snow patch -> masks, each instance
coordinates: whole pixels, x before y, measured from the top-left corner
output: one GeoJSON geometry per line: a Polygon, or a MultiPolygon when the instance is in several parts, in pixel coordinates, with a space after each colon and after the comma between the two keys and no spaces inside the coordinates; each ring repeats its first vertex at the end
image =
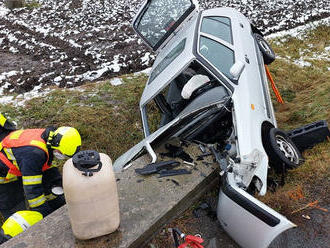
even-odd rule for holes
{"type": "Polygon", "coordinates": [[[111,85],[116,86],[123,84],[123,82],[121,78],[114,78],[110,80],[111,85]]]}
{"type": "Polygon", "coordinates": [[[7,14],[9,11],[9,9],[3,6],[0,6],[0,17],[7,15],[7,14]]]}

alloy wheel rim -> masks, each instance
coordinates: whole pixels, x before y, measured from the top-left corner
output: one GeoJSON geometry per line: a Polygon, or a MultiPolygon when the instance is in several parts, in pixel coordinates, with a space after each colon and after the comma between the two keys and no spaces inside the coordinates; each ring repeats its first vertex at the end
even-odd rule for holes
{"type": "Polygon", "coordinates": [[[277,135],[275,136],[276,142],[280,150],[289,161],[295,164],[298,164],[299,162],[299,157],[297,153],[295,148],[282,136],[281,135],[277,135]]]}

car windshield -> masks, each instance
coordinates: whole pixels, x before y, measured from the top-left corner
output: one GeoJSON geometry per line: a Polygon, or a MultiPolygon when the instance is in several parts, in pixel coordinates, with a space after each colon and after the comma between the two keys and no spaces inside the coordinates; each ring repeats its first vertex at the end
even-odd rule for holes
{"type": "Polygon", "coordinates": [[[186,39],[183,39],[177,46],[173,48],[159,64],[155,67],[151,73],[148,84],[149,84],[166,68],[169,64],[173,62],[173,60],[181,54],[185,47],[186,39]]]}
{"type": "Polygon", "coordinates": [[[146,7],[144,11],[137,19],[134,24],[134,27],[139,34],[153,47],[157,46],[164,41],[171,32],[175,25],[174,24],[181,18],[185,18],[185,15],[189,14],[193,6],[191,0],[152,0],[146,7]]]}

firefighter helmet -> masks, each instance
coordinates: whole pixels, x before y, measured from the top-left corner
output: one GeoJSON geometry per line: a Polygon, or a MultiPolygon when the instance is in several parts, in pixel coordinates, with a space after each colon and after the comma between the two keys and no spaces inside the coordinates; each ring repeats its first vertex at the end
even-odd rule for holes
{"type": "Polygon", "coordinates": [[[81,144],[81,137],[79,133],[75,128],[71,127],[60,127],[54,132],[51,143],[51,148],[54,149],[58,150],[63,154],[67,156],[72,157],[75,153],[79,151],[81,144]]]}

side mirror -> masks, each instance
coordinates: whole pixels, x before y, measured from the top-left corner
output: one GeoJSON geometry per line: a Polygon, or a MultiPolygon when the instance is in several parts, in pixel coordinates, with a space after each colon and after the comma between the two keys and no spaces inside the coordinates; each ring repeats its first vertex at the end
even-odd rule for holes
{"type": "Polygon", "coordinates": [[[232,75],[234,80],[238,80],[245,67],[245,64],[241,61],[237,61],[230,69],[230,74],[232,75]]]}

